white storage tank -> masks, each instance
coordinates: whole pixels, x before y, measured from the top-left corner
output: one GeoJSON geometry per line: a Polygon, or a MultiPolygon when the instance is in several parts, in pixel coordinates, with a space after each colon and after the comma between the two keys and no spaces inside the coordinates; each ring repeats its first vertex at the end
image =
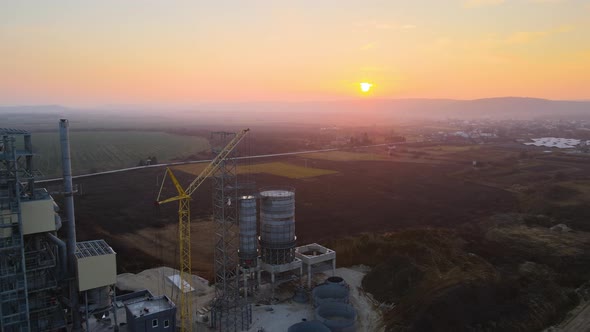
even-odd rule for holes
{"type": "Polygon", "coordinates": [[[292,262],[294,259],[294,249],[296,244],[295,225],[295,192],[293,188],[286,189],[271,189],[260,191],[260,235],[261,257],[262,261],[268,264],[278,265],[292,262]]]}
{"type": "Polygon", "coordinates": [[[257,201],[255,196],[243,196],[239,198],[239,250],[238,254],[240,259],[240,265],[246,267],[255,267],[257,262],[258,253],[257,232],[257,201]]]}

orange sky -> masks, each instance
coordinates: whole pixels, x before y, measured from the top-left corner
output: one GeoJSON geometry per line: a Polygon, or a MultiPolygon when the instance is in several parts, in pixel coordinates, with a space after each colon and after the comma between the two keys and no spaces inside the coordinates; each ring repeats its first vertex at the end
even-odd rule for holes
{"type": "Polygon", "coordinates": [[[151,104],[189,104],[203,102],[330,100],[356,98],[450,98],[467,99],[500,96],[524,96],[557,99],[590,99],[590,2],[579,0],[420,0],[406,2],[385,0],[265,1],[156,1],[152,0],[46,1],[23,0],[3,3],[0,17],[0,105],[47,103],[71,105],[100,105],[116,103],[151,104]],[[368,96],[361,96],[358,83],[367,81],[375,85],[368,96]]]}

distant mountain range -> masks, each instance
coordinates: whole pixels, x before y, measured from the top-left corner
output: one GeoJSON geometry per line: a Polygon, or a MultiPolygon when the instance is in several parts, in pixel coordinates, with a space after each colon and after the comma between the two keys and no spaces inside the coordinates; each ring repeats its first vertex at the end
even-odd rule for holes
{"type": "Polygon", "coordinates": [[[470,100],[434,99],[396,99],[374,100],[362,100],[321,102],[283,103],[258,103],[242,106],[255,110],[269,111],[273,109],[288,111],[297,110],[302,113],[327,114],[334,116],[340,116],[356,114],[363,114],[367,119],[373,116],[375,120],[406,119],[478,118],[526,119],[541,118],[590,118],[590,101],[560,101],[534,98],[504,97],[470,100]]]}
{"type": "Polygon", "coordinates": [[[67,117],[74,121],[82,122],[87,126],[97,123],[104,125],[115,122],[127,126],[133,123],[172,125],[189,121],[203,125],[210,123],[224,124],[277,123],[324,123],[347,124],[378,124],[393,121],[419,119],[470,118],[521,119],[590,119],[590,101],[568,101],[513,97],[504,97],[470,100],[432,99],[362,99],[338,101],[215,103],[171,107],[157,106],[125,105],[121,106],[111,105],[89,109],[72,108],[58,105],[0,106],[0,127],[24,121],[28,124],[50,121],[52,126],[59,117],[67,117]]]}

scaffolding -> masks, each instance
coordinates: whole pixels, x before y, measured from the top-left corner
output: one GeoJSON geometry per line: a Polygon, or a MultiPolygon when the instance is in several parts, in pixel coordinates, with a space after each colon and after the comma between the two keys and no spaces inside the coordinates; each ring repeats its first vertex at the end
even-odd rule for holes
{"type": "Polygon", "coordinates": [[[41,234],[37,234],[25,237],[25,256],[30,316],[31,322],[31,329],[34,331],[48,331],[58,329],[66,326],[66,320],[59,300],[59,282],[57,274],[58,262],[56,255],[56,246],[48,241],[46,237],[41,234]]]}
{"type": "MultiPolygon", "coordinates": [[[[213,202],[213,214],[216,231],[216,242],[214,254],[215,286],[215,299],[212,306],[212,323],[214,328],[220,331],[235,331],[248,330],[252,322],[251,306],[246,298],[241,297],[239,292],[238,247],[238,231],[237,227],[238,215],[238,198],[235,151],[224,160],[214,175],[213,202]]],[[[219,142],[219,146],[224,147],[236,134],[227,132],[214,132],[213,140],[219,142]]]]}
{"type": "MultiPolygon", "coordinates": [[[[59,289],[57,274],[57,246],[46,239],[49,232],[37,231],[29,227],[27,232],[25,225],[34,225],[36,220],[25,220],[22,212],[30,208],[29,202],[48,199],[50,197],[44,189],[35,189],[35,178],[38,174],[33,168],[33,152],[30,133],[22,130],[8,129],[0,129],[0,209],[0,330],[8,332],[17,331],[42,331],[55,330],[66,326],[66,321],[58,299],[59,289]]],[[[55,224],[51,231],[56,230],[55,224]]],[[[50,215],[51,221],[55,217],[50,215]]]]}
{"type": "Polygon", "coordinates": [[[30,331],[29,306],[27,294],[27,288],[25,262],[24,240],[20,207],[20,183],[18,171],[18,160],[16,148],[16,135],[28,135],[28,132],[9,129],[1,129],[2,141],[0,145],[0,254],[0,298],[1,302],[0,319],[0,327],[2,331],[30,331]]]}

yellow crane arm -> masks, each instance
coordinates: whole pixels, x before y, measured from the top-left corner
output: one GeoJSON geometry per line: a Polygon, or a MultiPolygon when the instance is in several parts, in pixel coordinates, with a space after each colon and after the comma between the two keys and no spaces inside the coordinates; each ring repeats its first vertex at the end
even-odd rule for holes
{"type": "Polygon", "coordinates": [[[202,183],[218,169],[221,164],[240,142],[245,136],[249,131],[249,129],[245,129],[236,134],[236,135],[224,148],[215,158],[199,175],[185,190],[186,195],[191,196],[194,191],[199,188],[202,183]]]}
{"type": "Polygon", "coordinates": [[[210,163],[189,185],[185,190],[181,187],[179,182],[172,172],[170,168],[166,169],[165,176],[169,176],[178,192],[178,195],[164,200],[160,200],[160,197],[162,190],[165,177],[162,181],[162,185],[157,199],[157,204],[163,204],[191,197],[193,193],[197,190],[202,183],[218,169],[221,164],[241,141],[249,131],[249,129],[244,129],[238,133],[210,163]]]}
{"type": "MultiPolygon", "coordinates": [[[[175,187],[178,192],[178,195],[164,200],[160,200],[160,196],[162,188],[161,186],[160,191],[158,195],[157,202],[159,204],[163,204],[175,201],[177,201],[184,198],[189,198],[190,200],[190,196],[186,194],[185,190],[184,190],[175,176],[172,172],[170,168],[166,168],[166,175],[169,176],[175,187]]],[[[162,181],[162,185],[163,185],[165,178],[162,181]]]]}
{"type": "Polygon", "coordinates": [[[216,171],[247,133],[250,129],[244,129],[236,135],[187,188],[188,189],[184,190],[170,168],[167,168],[160,189],[157,199],[157,204],[162,204],[174,201],[179,201],[179,208],[178,212],[179,222],[179,238],[180,268],[179,270],[181,283],[179,295],[180,323],[180,328],[181,332],[188,332],[192,331],[192,323],[194,316],[192,309],[192,302],[188,294],[191,288],[190,284],[192,279],[191,255],[190,224],[191,219],[190,214],[190,202],[192,193],[210,176],[216,171]],[[169,176],[179,194],[176,196],[160,201],[163,186],[166,176],[169,176]]]}

